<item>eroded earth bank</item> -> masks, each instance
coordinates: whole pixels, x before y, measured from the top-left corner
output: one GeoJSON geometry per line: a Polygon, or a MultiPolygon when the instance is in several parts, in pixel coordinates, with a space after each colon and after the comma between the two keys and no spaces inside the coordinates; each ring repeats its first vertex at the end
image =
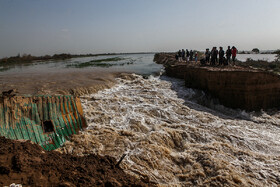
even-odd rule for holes
{"type": "Polygon", "coordinates": [[[154,60],[158,63],[164,65],[168,76],[180,78],[185,80],[185,85],[188,87],[202,90],[214,97],[219,99],[220,103],[227,107],[244,109],[250,111],[280,107],[280,77],[278,74],[254,68],[237,66],[213,66],[207,65],[201,66],[199,62],[184,63],[176,61],[175,54],[159,53],[155,55],[154,60]]]}

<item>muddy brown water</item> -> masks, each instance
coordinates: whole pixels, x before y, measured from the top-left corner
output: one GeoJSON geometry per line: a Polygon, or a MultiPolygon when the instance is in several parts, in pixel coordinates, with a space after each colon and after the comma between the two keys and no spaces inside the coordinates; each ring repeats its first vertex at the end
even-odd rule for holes
{"type": "Polygon", "coordinates": [[[147,79],[137,75],[126,77],[118,78],[116,85],[109,89],[102,90],[94,94],[86,95],[81,97],[83,107],[87,121],[89,125],[88,129],[79,135],[73,137],[72,141],[68,142],[59,151],[76,155],[86,155],[92,153],[103,155],[109,155],[119,159],[122,154],[127,154],[121,166],[128,173],[144,180],[148,180],[161,185],[174,186],[276,186],[280,184],[280,135],[280,112],[269,113],[263,111],[259,113],[247,113],[243,111],[229,109],[222,106],[216,105],[216,109],[207,108],[192,101],[197,94],[195,90],[184,88],[184,82],[176,79],[160,78],[151,77],[147,79]]]}
{"type": "Polygon", "coordinates": [[[90,71],[90,72],[85,71],[83,72],[65,72],[57,73],[47,72],[43,73],[21,74],[0,75],[0,92],[5,91],[12,89],[16,89],[18,95],[30,94],[34,95],[39,94],[71,94],[80,95],[88,93],[92,93],[105,88],[109,88],[110,86],[114,85],[115,79],[119,74],[115,72],[90,71]]]}
{"type": "MultiPolygon", "coordinates": [[[[119,160],[123,154],[128,154],[119,166],[128,173],[143,180],[165,186],[280,186],[280,180],[280,125],[280,114],[278,110],[271,112],[265,111],[248,113],[240,110],[233,110],[208,101],[203,92],[185,88],[183,81],[164,77],[144,77],[133,74],[120,74],[120,72],[133,72],[123,67],[114,69],[96,69],[92,68],[79,70],[41,72],[13,73],[0,74],[1,86],[2,90],[17,88],[20,93],[41,93],[45,94],[62,93],[74,93],[81,96],[85,117],[89,125],[85,131],[75,136],[61,148],[57,151],[75,156],[84,156],[95,154],[112,157],[119,160]],[[207,102],[207,107],[197,104],[207,102]]],[[[149,64],[153,63],[151,56],[149,64]]]]}
{"type": "Polygon", "coordinates": [[[162,66],[154,63],[153,60],[154,54],[129,54],[127,55],[114,55],[77,58],[67,59],[69,60],[49,61],[40,61],[28,64],[8,65],[0,65],[0,92],[12,89],[16,89],[19,95],[26,94],[73,94],[78,95],[93,93],[99,90],[110,87],[115,83],[115,78],[119,76],[120,74],[125,72],[130,73],[135,73],[145,75],[158,74],[162,68],[162,66]],[[93,62],[97,60],[104,60],[98,63],[93,62]],[[117,61],[111,61],[111,59],[120,59],[117,61]]]}

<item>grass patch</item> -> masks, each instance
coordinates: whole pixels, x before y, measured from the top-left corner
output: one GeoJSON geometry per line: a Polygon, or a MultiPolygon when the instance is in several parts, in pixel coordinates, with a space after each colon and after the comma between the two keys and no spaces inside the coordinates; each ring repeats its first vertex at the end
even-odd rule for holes
{"type": "Polygon", "coordinates": [[[69,67],[81,68],[94,66],[97,67],[103,67],[107,68],[113,66],[121,66],[126,65],[133,64],[134,61],[130,60],[129,62],[122,63],[114,63],[116,62],[120,61],[125,60],[125,58],[115,57],[114,58],[110,58],[94,60],[87,62],[76,64],[70,64],[66,66],[69,67]],[[109,63],[111,62],[115,62],[113,63],[109,63]]]}
{"type": "Polygon", "coordinates": [[[92,62],[96,63],[105,62],[114,62],[118,61],[125,60],[125,58],[115,57],[113,58],[111,58],[101,59],[89,61],[92,62]]]}

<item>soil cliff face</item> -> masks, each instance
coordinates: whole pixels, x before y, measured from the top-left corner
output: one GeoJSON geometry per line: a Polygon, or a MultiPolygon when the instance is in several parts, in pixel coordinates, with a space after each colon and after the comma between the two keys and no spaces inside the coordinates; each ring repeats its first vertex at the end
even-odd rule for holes
{"type": "Polygon", "coordinates": [[[170,76],[184,79],[187,87],[201,89],[219,99],[220,103],[228,107],[244,109],[250,111],[254,110],[267,109],[280,106],[280,77],[275,74],[258,70],[240,67],[226,66],[228,67],[221,67],[201,66],[197,64],[189,63],[179,63],[175,61],[174,54],[156,54],[154,60],[158,63],[164,64],[168,76],[170,76]]]}
{"type": "Polygon", "coordinates": [[[0,137],[0,186],[7,186],[13,183],[20,184],[24,186],[62,186],[66,187],[79,186],[153,186],[153,184],[147,184],[134,177],[127,174],[119,167],[118,167],[115,159],[105,155],[104,157],[90,154],[82,157],[64,154],[61,154],[55,151],[45,152],[39,145],[33,144],[29,141],[25,142],[21,142],[7,139],[3,137],[0,137]]]}

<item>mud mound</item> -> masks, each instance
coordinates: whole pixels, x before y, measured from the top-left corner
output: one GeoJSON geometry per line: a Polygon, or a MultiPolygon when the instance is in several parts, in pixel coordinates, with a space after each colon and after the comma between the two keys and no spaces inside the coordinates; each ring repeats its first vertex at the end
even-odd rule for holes
{"type": "Polygon", "coordinates": [[[25,185],[38,186],[118,186],[147,186],[145,183],[125,173],[123,170],[116,166],[116,160],[108,156],[89,155],[82,157],[74,156],[65,154],[61,154],[57,152],[46,152],[38,145],[27,142],[20,142],[7,139],[3,137],[0,137],[0,186],[7,185],[14,183],[25,185]]]}

